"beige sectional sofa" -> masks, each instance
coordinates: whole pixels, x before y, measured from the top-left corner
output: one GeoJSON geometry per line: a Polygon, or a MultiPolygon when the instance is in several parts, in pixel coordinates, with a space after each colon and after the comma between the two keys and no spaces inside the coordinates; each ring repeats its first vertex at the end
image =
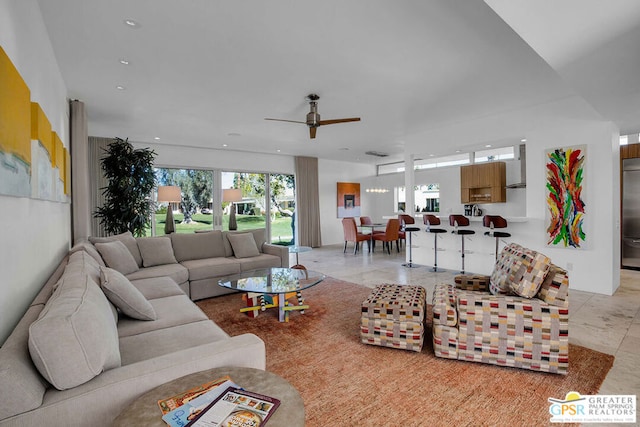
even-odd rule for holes
{"type": "Polygon", "coordinates": [[[289,266],[289,255],[287,247],[266,243],[265,229],[256,229],[243,232],[227,232],[215,231],[180,234],[172,234],[168,237],[134,238],[130,233],[104,238],[89,238],[98,249],[107,264],[117,269],[123,263],[119,256],[111,256],[101,244],[108,243],[118,240],[122,242],[134,258],[136,265],[121,270],[129,280],[136,280],[160,277],[171,277],[193,301],[225,294],[233,291],[218,286],[217,282],[220,277],[259,268],[289,266]],[[245,238],[249,241],[239,240],[245,238]]]}
{"type": "Polygon", "coordinates": [[[33,301],[12,333],[0,349],[0,426],[63,425],[108,425],[135,398],[154,387],[176,378],[213,367],[239,366],[265,369],[266,359],[264,342],[252,333],[231,337],[218,325],[211,321],[191,300],[220,294],[225,290],[216,285],[216,277],[248,269],[269,266],[288,266],[288,251],[286,247],[272,247],[264,242],[264,231],[230,234],[214,231],[167,237],[134,239],[129,233],[105,239],[90,239],[96,243],[84,242],[73,247],[33,301]]]}

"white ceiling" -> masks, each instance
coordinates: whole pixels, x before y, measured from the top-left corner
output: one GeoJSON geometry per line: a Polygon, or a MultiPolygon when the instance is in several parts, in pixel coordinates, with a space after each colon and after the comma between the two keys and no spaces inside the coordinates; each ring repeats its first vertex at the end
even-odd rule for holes
{"type": "Polygon", "coordinates": [[[428,130],[554,101],[578,94],[606,119],[616,122],[624,134],[640,130],[640,8],[637,0],[545,0],[474,0],[462,1],[440,0],[324,0],[251,0],[233,1],[211,0],[38,0],[70,97],[86,102],[90,135],[128,138],[132,141],[270,153],[367,162],[381,161],[363,154],[367,149],[401,156],[405,139],[428,130]],[[360,116],[362,121],[319,127],[316,140],[309,140],[306,125],[266,121],[265,116],[302,121],[309,109],[305,98],[308,93],[319,93],[318,111],[324,119],[360,116]],[[125,18],[140,22],[140,29],[127,28],[125,18]]]}

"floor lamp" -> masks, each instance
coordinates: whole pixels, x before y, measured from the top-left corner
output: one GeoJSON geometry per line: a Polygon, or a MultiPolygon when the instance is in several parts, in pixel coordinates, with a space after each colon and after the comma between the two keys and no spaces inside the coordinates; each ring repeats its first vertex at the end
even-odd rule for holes
{"type": "Polygon", "coordinates": [[[235,202],[242,201],[242,191],[239,189],[230,189],[223,189],[223,202],[231,202],[230,210],[229,225],[229,230],[237,230],[236,213],[235,202]]]}
{"type": "Polygon", "coordinates": [[[157,202],[168,202],[168,204],[165,222],[165,228],[164,230],[167,235],[175,232],[175,224],[173,216],[173,210],[171,204],[173,202],[181,202],[181,190],[179,186],[159,186],[158,189],[158,193],[157,202]]]}

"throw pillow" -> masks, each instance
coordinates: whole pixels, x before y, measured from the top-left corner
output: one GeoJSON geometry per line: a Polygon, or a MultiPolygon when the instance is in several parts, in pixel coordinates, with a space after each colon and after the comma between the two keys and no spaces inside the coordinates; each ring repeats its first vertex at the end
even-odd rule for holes
{"type": "Polygon", "coordinates": [[[116,270],[106,267],[101,267],[101,288],[109,300],[126,315],[133,318],[141,320],[156,320],[157,316],[153,307],[137,288],[123,275],[116,270]]]}
{"type": "Polygon", "coordinates": [[[144,267],[150,267],[158,265],[173,264],[177,263],[169,237],[145,237],[137,239],[139,249],[140,249],[144,267]]]}
{"type": "Polygon", "coordinates": [[[127,248],[131,253],[136,261],[138,267],[142,267],[142,260],[141,255],[139,249],[137,245],[136,239],[130,231],[128,231],[121,234],[116,235],[107,237],[96,237],[90,236],[89,240],[92,244],[101,243],[105,243],[117,240],[121,241],[127,248]]]}
{"type": "Polygon", "coordinates": [[[114,241],[102,243],[95,243],[96,248],[102,257],[107,266],[116,270],[125,275],[138,271],[139,268],[133,256],[124,244],[121,241],[115,240],[114,241]]]}
{"type": "Polygon", "coordinates": [[[517,261],[510,277],[509,289],[513,293],[522,297],[529,298],[533,298],[538,292],[548,272],[551,265],[551,260],[543,254],[529,249],[525,249],[517,261]]]}
{"type": "Polygon", "coordinates": [[[541,286],[538,294],[538,298],[552,305],[569,308],[568,298],[569,286],[569,279],[567,271],[551,263],[551,267],[546,277],[541,286]]]}
{"type": "Polygon", "coordinates": [[[224,257],[225,255],[222,232],[219,230],[207,230],[207,233],[172,233],[170,236],[172,245],[176,259],[179,262],[190,260],[205,259],[209,258],[224,257]]]}
{"type": "Polygon", "coordinates": [[[32,361],[42,376],[57,389],[63,390],[75,387],[90,380],[104,371],[120,366],[121,362],[117,326],[111,311],[109,301],[96,283],[86,275],[62,276],[60,283],[40,314],[37,320],[30,324],[28,346],[32,361]]]}
{"type": "Polygon", "coordinates": [[[239,233],[235,234],[228,234],[228,238],[230,242],[233,249],[234,255],[237,258],[246,258],[250,257],[259,256],[260,254],[255,241],[253,234],[249,233],[239,233]]]}
{"type": "Polygon", "coordinates": [[[490,293],[494,295],[509,294],[509,286],[511,278],[511,274],[513,270],[519,254],[523,252],[523,248],[519,245],[515,243],[511,243],[502,250],[498,259],[495,264],[492,274],[491,274],[489,287],[490,293]]]}

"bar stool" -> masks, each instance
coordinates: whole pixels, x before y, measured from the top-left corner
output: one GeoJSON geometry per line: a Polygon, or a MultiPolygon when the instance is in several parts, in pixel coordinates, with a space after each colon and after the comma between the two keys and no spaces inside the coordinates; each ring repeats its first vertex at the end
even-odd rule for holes
{"type": "Polygon", "coordinates": [[[494,229],[505,228],[507,227],[507,223],[506,219],[500,216],[496,215],[485,215],[483,218],[483,226],[491,229],[483,234],[486,236],[495,237],[495,257],[497,261],[498,255],[499,239],[504,238],[511,237],[510,233],[498,231],[494,231],[494,229]]]}
{"type": "Polygon", "coordinates": [[[429,214],[425,214],[423,217],[423,222],[427,227],[425,231],[434,234],[434,267],[429,271],[436,272],[441,272],[444,270],[438,270],[437,265],[437,253],[438,249],[437,246],[437,242],[438,234],[447,233],[447,230],[440,228],[433,228],[430,226],[436,225],[436,226],[441,224],[440,220],[437,216],[429,214]]]}
{"type": "Polygon", "coordinates": [[[461,247],[461,253],[462,265],[461,274],[465,274],[465,268],[464,264],[465,258],[465,236],[475,234],[474,230],[465,229],[460,227],[465,227],[469,226],[469,219],[463,215],[453,214],[449,216],[449,222],[451,226],[454,226],[454,230],[451,232],[454,234],[460,235],[462,244],[461,247]]]}
{"type": "MultiPolygon", "coordinates": [[[[412,233],[417,231],[421,231],[419,227],[411,226],[407,227],[407,224],[415,224],[415,220],[412,216],[404,214],[399,215],[401,223],[401,233],[409,233],[409,241],[408,245],[409,251],[409,262],[401,265],[410,268],[415,268],[419,266],[412,263],[412,233]]],[[[406,243],[406,236],[405,241],[406,243]]]]}
{"type": "Polygon", "coordinates": [[[405,214],[399,214],[398,217],[400,227],[399,228],[399,243],[403,243],[401,242],[404,240],[406,244],[406,234],[404,229],[406,224],[414,224],[415,222],[414,218],[412,216],[405,214]]]}

